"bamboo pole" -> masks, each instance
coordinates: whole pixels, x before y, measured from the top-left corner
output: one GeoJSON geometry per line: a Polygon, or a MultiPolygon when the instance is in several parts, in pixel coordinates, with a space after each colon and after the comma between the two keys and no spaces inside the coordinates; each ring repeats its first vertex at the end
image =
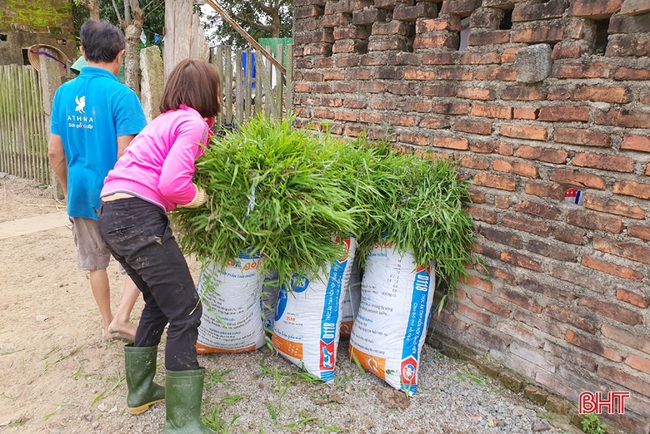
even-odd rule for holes
{"type": "Polygon", "coordinates": [[[284,66],[279,62],[271,55],[251,36],[237,23],[213,0],[205,0],[205,2],[215,9],[230,25],[234,28],[257,50],[264,56],[267,58],[284,74],[286,73],[284,66]]]}

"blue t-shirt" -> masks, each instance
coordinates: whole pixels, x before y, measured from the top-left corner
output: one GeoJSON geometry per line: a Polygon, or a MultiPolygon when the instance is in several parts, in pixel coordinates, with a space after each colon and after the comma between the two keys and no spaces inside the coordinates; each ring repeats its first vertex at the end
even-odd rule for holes
{"type": "Polygon", "coordinates": [[[61,137],[68,165],[68,180],[67,213],[72,217],[97,219],[96,211],[99,207],[101,190],[108,171],[113,168],[117,160],[117,137],[138,134],[147,123],[140,101],[132,90],[119,82],[111,72],[100,68],[85,66],[78,77],[62,85],[56,92],[53,104],[51,119],[51,132],[61,137]]]}

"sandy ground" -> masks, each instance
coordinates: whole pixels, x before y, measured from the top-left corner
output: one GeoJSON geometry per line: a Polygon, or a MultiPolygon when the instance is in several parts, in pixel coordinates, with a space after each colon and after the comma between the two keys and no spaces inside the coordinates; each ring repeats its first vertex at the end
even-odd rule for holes
{"type": "MultiPolygon", "coordinates": [[[[125,412],[126,389],[122,342],[101,342],[99,314],[91,294],[86,274],[75,269],[74,245],[62,203],[51,198],[51,192],[0,173],[0,433],[161,433],[164,420],[164,405],[158,405],[138,417],[125,412]]],[[[372,375],[361,373],[348,359],[342,342],[334,385],[315,384],[304,381],[296,367],[266,348],[251,353],[198,356],[208,372],[204,394],[203,411],[218,432],[313,432],[406,433],[532,432],[535,422],[546,433],[563,432],[543,425],[544,413],[519,397],[500,389],[472,367],[450,359],[425,346],[420,377],[422,387],[410,401],[372,375]]],[[[114,308],[122,291],[123,279],[113,261],[109,270],[113,292],[114,308]]],[[[162,348],[159,352],[158,380],[163,381],[162,348]]],[[[132,320],[137,321],[143,304],[139,299],[132,320]]],[[[198,264],[191,262],[193,272],[198,271],[198,264]]]]}

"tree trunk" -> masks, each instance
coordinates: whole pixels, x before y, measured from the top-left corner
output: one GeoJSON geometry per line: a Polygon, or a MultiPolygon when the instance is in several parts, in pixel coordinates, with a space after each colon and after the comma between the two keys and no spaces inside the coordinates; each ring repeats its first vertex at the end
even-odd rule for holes
{"type": "Polygon", "coordinates": [[[90,19],[95,20],[100,20],[100,17],[99,0],[84,0],[81,2],[81,6],[82,6],[89,11],[90,15],[90,19]]]}
{"type": "MultiPolygon", "coordinates": [[[[143,26],[145,16],[144,11],[140,8],[137,0],[131,0],[131,12],[133,15],[133,19],[129,19],[129,17],[125,17],[125,20],[121,21],[121,26],[125,33],[126,44],[124,60],[125,78],[125,84],[135,92],[139,96],[140,92],[139,44],[139,41],[143,26]]],[[[125,12],[128,10],[125,6],[125,12]]]]}

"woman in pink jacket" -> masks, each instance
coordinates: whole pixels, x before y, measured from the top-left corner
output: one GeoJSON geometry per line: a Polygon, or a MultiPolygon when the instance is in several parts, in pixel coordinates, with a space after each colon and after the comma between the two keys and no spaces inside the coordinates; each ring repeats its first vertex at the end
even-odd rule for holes
{"type": "Polygon", "coordinates": [[[211,432],[201,421],[201,405],[204,371],[198,364],[195,346],[202,312],[202,307],[186,261],[172,233],[166,213],[178,207],[199,207],[206,201],[205,192],[194,183],[195,160],[201,156],[211,134],[210,128],[221,107],[221,89],[219,76],[215,66],[202,59],[186,59],[177,65],[169,76],[160,105],[161,114],[136,136],[106,178],[101,194],[102,202],[98,220],[101,234],[113,256],[119,261],[143,294],[145,304],[137,330],[134,344],[125,347],[126,375],[128,389],[127,406],[132,415],[142,413],[155,403],[166,399],[167,412],[164,432],[211,432]],[[154,383],[157,350],[164,328],[168,324],[165,360],[167,372],[165,388],[154,383]]]}

